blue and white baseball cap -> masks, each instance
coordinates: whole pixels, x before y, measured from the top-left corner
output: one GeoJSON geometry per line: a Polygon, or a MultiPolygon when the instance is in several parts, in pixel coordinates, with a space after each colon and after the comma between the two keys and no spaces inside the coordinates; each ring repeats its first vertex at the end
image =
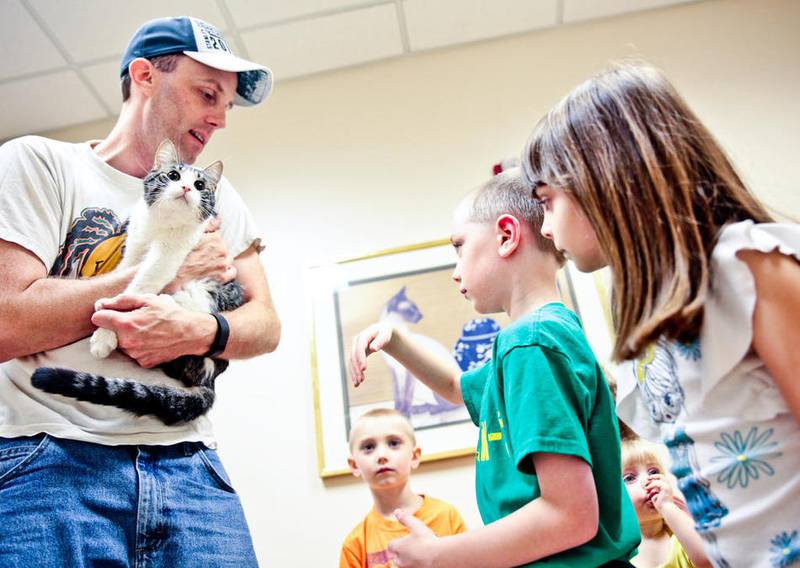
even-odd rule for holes
{"type": "Polygon", "coordinates": [[[265,66],[248,61],[235,56],[227,41],[216,27],[202,20],[191,17],[172,17],[152,20],[142,25],[132,37],[122,58],[119,77],[124,77],[128,72],[129,64],[136,58],[151,58],[162,55],[181,53],[207,66],[224,71],[236,72],[238,76],[238,84],[234,103],[243,106],[253,106],[262,102],[268,95],[272,87],[272,72],[265,66]]]}

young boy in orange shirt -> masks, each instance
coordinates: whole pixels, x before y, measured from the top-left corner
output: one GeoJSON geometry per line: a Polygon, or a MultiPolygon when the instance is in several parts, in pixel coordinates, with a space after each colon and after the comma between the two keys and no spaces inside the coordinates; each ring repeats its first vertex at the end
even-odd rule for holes
{"type": "Polygon", "coordinates": [[[409,531],[393,517],[395,510],[402,509],[411,513],[439,536],[453,535],[467,530],[457,509],[443,501],[415,493],[409,485],[410,472],[420,464],[421,449],[417,446],[412,426],[404,416],[395,410],[386,408],[369,411],[358,419],[351,431],[349,440],[351,455],[347,460],[354,476],[363,478],[368,485],[373,496],[374,506],[364,519],[348,534],[342,546],[339,568],[377,568],[394,566],[388,551],[389,541],[405,536],[409,531]]]}

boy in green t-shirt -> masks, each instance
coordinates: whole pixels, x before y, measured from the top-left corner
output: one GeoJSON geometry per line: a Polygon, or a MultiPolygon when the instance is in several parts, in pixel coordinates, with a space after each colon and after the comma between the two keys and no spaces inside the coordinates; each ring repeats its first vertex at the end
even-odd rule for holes
{"type": "Polygon", "coordinates": [[[482,367],[462,374],[455,361],[439,360],[390,323],[377,323],[362,331],[354,341],[351,356],[351,378],[356,386],[363,382],[368,355],[381,349],[396,359],[436,393],[455,403],[465,402],[473,421],[480,429],[476,461],[476,492],[479,509],[486,526],[463,534],[438,538],[423,524],[400,509],[395,515],[410,530],[410,536],[391,542],[389,549],[403,567],[479,568],[545,565],[564,567],[626,566],[640,540],[638,522],[621,479],[619,434],[611,395],[600,367],[585,338],[578,318],[559,301],[554,278],[564,259],[540,233],[543,213],[515,169],[498,175],[465,198],[456,210],[451,240],[459,258],[452,276],[462,293],[480,313],[506,312],[513,322],[496,336],[492,360],[482,367]]]}

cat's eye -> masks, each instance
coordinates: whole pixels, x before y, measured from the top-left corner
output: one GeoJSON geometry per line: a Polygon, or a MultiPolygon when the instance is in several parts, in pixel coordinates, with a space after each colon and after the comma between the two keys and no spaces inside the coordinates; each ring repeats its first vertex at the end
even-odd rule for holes
{"type": "Polygon", "coordinates": [[[204,181],[200,180],[196,180],[194,183],[194,187],[199,191],[203,191],[205,189],[205,185],[204,181]]]}
{"type": "Polygon", "coordinates": [[[178,181],[182,178],[179,172],[175,170],[171,170],[167,175],[170,180],[174,181],[178,181]]]}

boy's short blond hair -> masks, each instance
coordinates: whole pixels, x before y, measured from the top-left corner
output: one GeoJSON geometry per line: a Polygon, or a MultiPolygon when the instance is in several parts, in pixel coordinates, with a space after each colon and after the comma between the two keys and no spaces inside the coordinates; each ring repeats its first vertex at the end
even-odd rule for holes
{"type": "Polygon", "coordinates": [[[355,441],[354,433],[365,423],[374,418],[389,417],[393,417],[397,419],[408,436],[411,441],[413,446],[417,444],[414,429],[407,417],[395,409],[389,408],[377,408],[369,411],[360,416],[355,422],[350,430],[348,443],[351,450],[355,441]]]}
{"type": "Polygon", "coordinates": [[[494,222],[500,215],[509,214],[528,224],[532,231],[537,248],[546,253],[552,254],[562,266],[565,261],[563,254],[557,250],[552,240],[545,237],[541,234],[541,229],[544,218],[544,209],[538,200],[533,199],[532,192],[528,185],[524,182],[521,169],[517,167],[512,167],[499,173],[470,193],[466,199],[472,200],[466,202],[467,220],[473,222],[494,222]]]}

